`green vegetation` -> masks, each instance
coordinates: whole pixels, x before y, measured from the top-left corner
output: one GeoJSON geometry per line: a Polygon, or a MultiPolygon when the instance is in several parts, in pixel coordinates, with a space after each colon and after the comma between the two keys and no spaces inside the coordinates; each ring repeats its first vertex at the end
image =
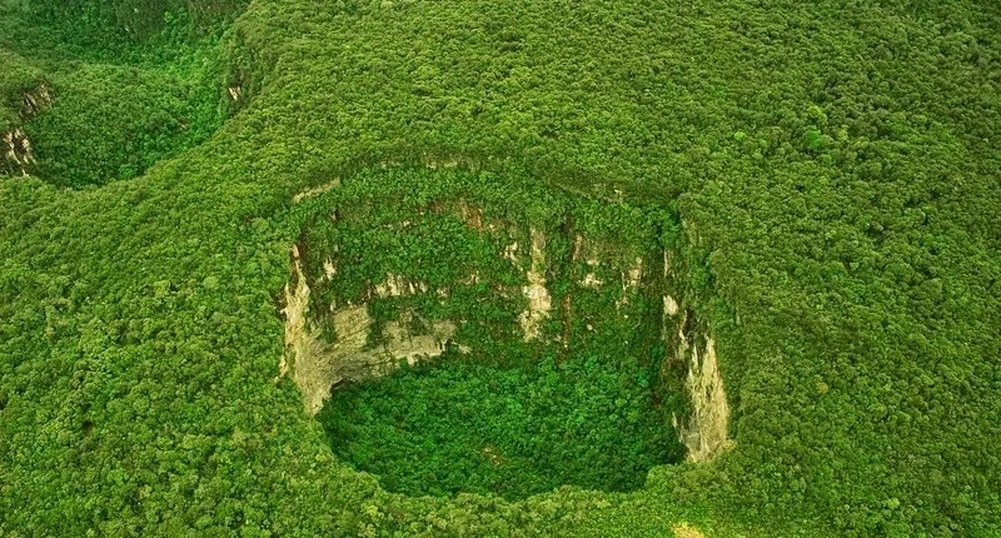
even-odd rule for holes
{"type": "Polygon", "coordinates": [[[1001,531],[1001,292],[1001,189],[1001,13],[995,3],[974,1],[654,2],[253,1],[0,1],[0,135],[23,129],[38,161],[24,170],[0,166],[0,513],[4,536],[668,536],[684,520],[711,536],[990,537],[1001,531]],[[558,311],[580,266],[561,262],[573,243],[573,231],[621,246],[605,279],[616,283],[634,255],[654,266],[659,247],[673,255],[672,287],[696,334],[713,336],[729,403],[732,448],[711,462],[657,465],[639,489],[644,467],[680,456],[668,415],[686,410],[683,364],[661,365],[656,287],[635,297],[638,340],[620,347],[611,286],[573,303],[584,317],[569,324],[571,350],[559,357],[565,316],[550,316],[537,343],[516,343],[523,296],[498,294],[488,283],[524,286],[523,267],[497,263],[498,250],[533,227],[548,233],[548,285],[558,311]],[[317,301],[355,301],[390,271],[441,286],[477,266],[486,277],[439,302],[413,295],[371,301],[376,325],[397,321],[407,308],[426,320],[469,319],[455,335],[474,352],[335,391],[319,422],[304,412],[298,388],[288,377],[277,378],[284,327],[276,305],[290,276],[290,248],[299,242],[317,301]],[[460,199],[478,203],[486,217],[513,224],[496,235],[477,235],[452,211],[431,211],[460,199]],[[486,439],[516,463],[502,475],[467,455],[486,439]],[[552,446],[575,412],[594,436],[577,445],[552,446]],[[323,258],[335,246],[351,256],[338,263],[342,278],[320,286],[323,258]],[[408,443],[425,445],[448,428],[454,435],[416,462],[400,457],[408,443]],[[53,102],[24,116],[24,94],[46,84],[53,102]],[[613,427],[594,418],[621,397],[627,409],[613,427]],[[296,203],[293,196],[336,179],[344,185],[296,203]],[[385,231],[404,214],[413,218],[413,232],[385,231]],[[513,422],[539,432],[535,440],[517,435],[513,422]],[[569,402],[557,412],[532,411],[544,403],[569,402]],[[390,430],[397,408],[404,427],[390,430]],[[512,397],[524,410],[502,407],[512,397]],[[414,478],[432,471],[439,482],[414,478]]]}
{"type": "Polygon", "coordinates": [[[0,48],[0,61],[5,68],[0,74],[0,117],[0,130],[8,131],[21,125],[23,119],[24,93],[30,91],[45,82],[40,71],[15,53],[0,48]]]}
{"type": "MultiPolygon", "coordinates": [[[[221,23],[241,5],[217,4],[211,18],[194,5],[149,2],[115,3],[81,1],[55,4],[29,4],[22,8],[0,5],[0,56],[13,67],[0,82],[9,104],[2,109],[7,117],[23,113],[22,97],[45,87],[48,102],[30,111],[31,122],[19,122],[32,147],[33,161],[25,170],[58,186],[80,187],[135,177],[157,162],[202,142],[221,125],[233,107],[232,97],[226,94],[226,73],[222,64],[221,23]]],[[[0,127],[16,123],[7,119],[0,127]]]]}
{"type": "Polygon", "coordinates": [[[179,82],[179,77],[127,67],[98,65],[83,67],[71,73],[51,77],[59,95],[52,105],[37,117],[26,131],[33,142],[38,163],[32,172],[57,184],[69,186],[80,186],[133,178],[158,161],[205,140],[222,122],[226,112],[220,114],[218,89],[206,85],[204,89],[179,82]]]}
{"type": "Polygon", "coordinates": [[[412,495],[453,495],[461,491],[517,497],[548,491],[565,484],[612,491],[636,489],[644,484],[647,470],[657,464],[672,462],[667,449],[677,443],[675,433],[651,407],[649,387],[654,383],[649,374],[625,362],[599,358],[562,363],[552,356],[532,368],[500,368],[478,365],[480,357],[462,358],[458,361],[441,358],[441,363],[338,390],[318,418],[327,429],[336,455],[364,470],[377,475],[386,489],[412,495]]]}

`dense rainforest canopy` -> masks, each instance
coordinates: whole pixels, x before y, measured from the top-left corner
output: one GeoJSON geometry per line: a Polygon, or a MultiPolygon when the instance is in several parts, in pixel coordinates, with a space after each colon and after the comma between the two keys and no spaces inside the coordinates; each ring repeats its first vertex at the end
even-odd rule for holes
{"type": "Polygon", "coordinates": [[[704,536],[990,537],[1001,531],[1001,4],[979,0],[697,0],[690,2],[335,0],[0,0],[0,536],[704,536]],[[439,335],[441,357],[371,379],[321,387],[323,410],[310,409],[300,371],[286,372],[296,289],[314,300],[306,316],[329,346],[346,338],[337,313],[364,311],[377,331],[352,353],[361,358],[394,345],[377,334],[439,335]],[[718,362],[728,411],[723,448],[702,459],[685,439],[686,418],[701,412],[691,366],[670,359],[672,346],[702,343],[702,365],[718,362]]]}

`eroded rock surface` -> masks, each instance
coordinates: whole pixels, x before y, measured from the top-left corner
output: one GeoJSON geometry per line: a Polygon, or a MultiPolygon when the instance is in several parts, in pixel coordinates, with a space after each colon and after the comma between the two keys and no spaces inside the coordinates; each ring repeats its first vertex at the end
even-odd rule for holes
{"type": "Polygon", "coordinates": [[[710,461],[731,446],[732,442],[728,437],[730,412],[715,346],[715,342],[712,337],[690,336],[685,334],[684,329],[687,319],[682,319],[677,352],[679,359],[688,361],[686,385],[692,407],[690,415],[684,419],[674,418],[673,423],[687,449],[687,458],[694,462],[710,461]]]}
{"type": "MultiPolygon", "coordinates": [[[[36,162],[31,141],[22,127],[17,127],[0,134],[0,174],[9,175],[28,175],[31,168],[36,162]]],[[[23,94],[21,105],[18,115],[22,122],[27,122],[34,118],[40,110],[49,105],[53,99],[53,95],[49,88],[43,84],[34,90],[23,94]]]]}
{"type": "MultiPolygon", "coordinates": [[[[285,286],[285,351],[279,365],[279,378],[290,375],[302,394],[305,409],[311,416],[319,412],[334,386],[346,381],[357,381],[389,374],[405,362],[413,367],[418,361],[441,356],[445,343],[453,337],[455,325],[449,322],[433,322],[427,334],[412,334],[406,327],[408,319],[386,323],[378,340],[381,344],[370,346],[374,329],[367,303],[330,308],[330,313],[335,340],[328,342],[318,337],[319,330],[310,323],[309,315],[311,291],[304,276],[298,248],[293,246],[293,282],[285,286]]],[[[398,277],[391,275],[382,286],[383,293],[401,295],[412,288],[408,283],[400,283],[398,277]]]]}
{"type": "Polygon", "coordinates": [[[27,175],[29,166],[36,162],[34,157],[30,140],[20,127],[12,131],[0,134],[0,153],[2,153],[2,159],[0,159],[0,172],[9,175],[27,175]]]}
{"type": "Polygon", "coordinates": [[[547,319],[552,308],[552,299],[546,286],[545,269],[546,258],[545,254],[546,242],[545,235],[539,230],[531,229],[531,265],[527,274],[528,284],[523,287],[523,292],[528,301],[528,305],[519,320],[524,333],[525,342],[539,339],[542,323],[547,319]]]}

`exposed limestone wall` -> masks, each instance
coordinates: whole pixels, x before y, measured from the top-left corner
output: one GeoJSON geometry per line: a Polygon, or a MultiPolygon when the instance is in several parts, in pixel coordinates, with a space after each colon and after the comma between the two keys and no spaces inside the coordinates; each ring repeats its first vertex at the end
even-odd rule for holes
{"type": "Polygon", "coordinates": [[[590,242],[586,241],[582,235],[578,233],[575,237],[574,244],[574,248],[571,261],[574,262],[584,259],[585,263],[589,270],[584,277],[578,280],[578,285],[585,288],[596,289],[600,289],[604,282],[596,275],[595,271],[600,264],[600,261],[594,247],[590,242]]]}
{"type": "Polygon", "coordinates": [[[679,309],[679,306],[676,301],[672,296],[668,295],[663,295],[663,307],[665,314],[669,316],[673,316],[677,314],[679,309]]]}
{"type": "MultiPolygon", "coordinates": [[[[0,174],[13,175],[27,175],[31,165],[36,163],[31,142],[28,136],[20,126],[9,131],[0,133],[0,174]]],[[[19,113],[19,117],[22,122],[27,122],[34,118],[40,110],[49,105],[54,98],[52,92],[46,85],[42,84],[33,91],[23,93],[19,113]]]]}
{"type": "Polygon", "coordinates": [[[54,96],[47,85],[43,84],[34,90],[23,94],[20,116],[23,121],[29,121],[35,117],[41,109],[47,106],[54,100],[54,96]]]}
{"type": "Polygon", "coordinates": [[[28,175],[27,168],[36,162],[33,153],[31,143],[27,136],[21,128],[16,129],[6,133],[0,134],[0,154],[2,154],[2,159],[0,159],[0,172],[9,175],[19,174],[28,175]]]}
{"type": "MultiPolygon", "coordinates": [[[[686,361],[687,375],[685,386],[690,398],[691,410],[689,416],[681,419],[673,416],[673,423],[687,449],[687,458],[694,462],[703,462],[711,460],[731,446],[732,442],[728,437],[730,412],[713,337],[686,334],[689,320],[687,311],[680,316],[676,354],[678,360],[686,361]]],[[[665,315],[676,316],[665,309],[665,315]]]]}
{"type": "Polygon", "coordinates": [[[542,323],[549,317],[549,313],[552,308],[552,298],[546,286],[545,269],[546,257],[545,253],[546,243],[545,235],[540,231],[531,228],[531,264],[527,274],[528,284],[522,288],[528,303],[526,310],[521,314],[519,321],[523,330],[525,342],[539,339],[542,323]]]}
{"type": "Polygon", "coordinates": [[[621,285],[622,291],[620,296],[616,302],[616,308],[620,309],[629,303],[629,295],[639,290],[642,277],[643,277],[643,258],[637,256],[626,270],[621,271],[621,285]]]}
{"type": "MultiPolygon", "coordinates": [[[[444,349],[444,343],[452,338],[456,326],[448,322],[433,323],[429,334],[413,335],[406,328],[406,315],[401,321],[387,323],[381,332],[381,345],[369,346],[374,330],[367,303],[337,307],[329,306],[335,337],[333,342],[322,341],[317,335],[319,331],[310,324],[308,317],[309,309],[318,305],[310,305],[311,292],[304,275],[298,248],[293,246],[293,283],[287,284],[284,291],[285,303],[284,313],[286,348],[279,365],[279,378],[290,375],[302,394],[305,409],[311,416],[319,412],[333,387],[345,381],[356,381],[386,375],[399,368],[403,361],[414,366],[418,361],[440,356],[444,349]]],[[[413,288],[408,283],[400,284],[398,277],[390,276],[382,286],[384,293],[401,295],[413,288]]]]}
{"type": "Polygon", "coordinates": [[[429,290],[427,284],[423,282],[414,282],[408,281],[400,275],[389,273],[384,283],[377,284],[374,288],[374,293],[376,297],[383,298],[415,295],[419,293],[425,293],[429,290]]]}
{"type": "MultiPolygon", "coordinates": [[[[733,446],[733,441],[728,438],[730,411],[714,339],[708,329],[697,322],[694,311],[686,304],[686,298],[665,293],[663,297],[663,338],[670,351],[673,347],[673,360],[684,365],[686,373],[685,386],[691,408],[687,417],[673,417],[672,422],[687,450],[687,460],[694,462],[710,461],[733,446]]],[[[676,271],[674,259],[676,252],[665,249],[663,253],[663,277],[666,283],[672,280],[676,271]]],[[[688,244],[701,245],[701,239],[692,222],[683,221],[682,225],[688,244]]]]}
{"type": "MultiPolygon", "coordinates": [[[[366,302],[340,305],[320,305],[311,300],[311,292],[298,247],[292,246],[292,280],[284,289],[284,308],[286,349],[279,366],[279,377],[290,376],[302,392],[305,409],[312,414],[318,412],[330,394],[331,388],[345,381],[357,381],[391,373],[405,361],[410,364],[440,356],[446,342],[453,339],[457,325],[452,322],[429,323],[427,334],[413,335],[405,329],[414,312],[401,312],[401,321],[385,323],[379,334],[373,334],[374,324],[366,302]],[[321,330],[309,321],[327,317],[334,336],[330,342],[320,337],[321,330]],[[316,308],[330,312],[318,317],[316,308]]],[[[525,271],[525,283],[520,290],[526,301],[525,308],[518,318],[523,340],[527,342],[547,339],[542,330],[545,321],[552,316],[553,300],[546,278],[547,258],[547,240],[544,232],[530,227],[531,242],[526,261],[518,242],[514,242],[501,249],[500,257],[525,271]]],[[[602,248],[577,235],[571,262],[581,255],[591,271],[582,278],[574,277],[581,289],[599,289],[603,283],[594,274],[603,264],[608,269],[617,267],[621,278],[621,291],[616,304],[621,306],[628,303],[627,295],[640,292],[644,260],[638,256],[630,262],[601,261],[602,248]]],[[[431,290],[426,282],[411,280],[399,274],[388,273],[382,281],[373,284],[362,300],[384,299],[417,295],[433,292],[440,298],[448,298],[451,290],[447,287],[431,290]]],[[[494,226],[483,218],[482,211],[462,201],[458,206],[464,221],[475,230],[484,233],[494,226]]],[[[314,276],[320,281],[330,281],[336,278],[338,268],[331,257],[322,258],[322,273],[314,276]]],[[[457,281],[455,285],[473,285],[480,281],[480,275],[474,272],[457,281]]],[[[565,295],[562,316],[569,317],[570,295],[565,295]]],[[[550,335],[553,341],[560,340],[566,347],[568,336],[550,335]]],[[[468,352],[469,348],[459,344],[460,351],[468,352]]]]}
{"type": "Polygon", "coordinates": [[[730,412],[719,367],[714,340],[707,337],[702,352],[696,342],[693,346],[687,384],[693,407],[688,428],[683,431],[683,437],[688,448],[688,458],[692,461],[698,462],[710,460],[729,447],[731,442],[728,438],[728,431],[730,412]]]}

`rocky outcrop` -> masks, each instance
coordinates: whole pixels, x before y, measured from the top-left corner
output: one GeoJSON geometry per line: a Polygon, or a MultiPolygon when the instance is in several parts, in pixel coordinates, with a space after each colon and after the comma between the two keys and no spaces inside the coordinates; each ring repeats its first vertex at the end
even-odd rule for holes
{"type": "Polygon", "coordinates": [[[531,229],[531,264],[526,276],[528,283],[522,289],[528,303],[525,311],[521,314],[519,321],[523,331],[525,341],[537,340],[540,336],[542,323],[548,318],[552,305],[552,299],[546,286],[545,269],[546,258],[545,254],[546,242],[545,235],[539,230],[531,229]]]}
{"type": "MultiPolygon", "coordinates": [[[[687,450],[687,458],[694,462],[710,461],[733,445],[728,437],[730,412],[713,337],[687,333],[690,313],[685,311],[680,319],[676,352],[677,359],[686,363],[687,373],[685,385],[692,409],[686,418],[673,417],[673,424],[687,450]]],[[[665,309],[665,314],[671,313],[665,309]]]]}
{"type": "Polygon", "coordinates": [[[42,84],[32,91],[24,93],[22,97],[22,105],[19,114],[22,120],[26,122],[34,118],[41,110],[49,105],[54,100],[54,96],[48,85],[42,84]]]}
{"type": "Polygon", "coordinates": [[[730,412],[713,339],[706,336],[704,347],[701,352],[697,343],[693,344],[687,384],[692,405],[692,411],[688,421],[688,427],[682,430],[682,437],[688,449],[688,459],[697,462],[710,460],[730,447],[732,443],[728,437],[728,431],[730,412]]]}
{"type": "MultiPolygon", "coordinates": [[[[304,275],[298,247],[292,247],[293,279],[284,289],[285,306],[282,312],[285,319],[285,351],[280,361],[278,379],[289,375],[301,391],[306,412],[315,416],[329,396],[332,388],[346,381],[357,381],[389,374],[405,363],[412,366],[421,361],[439,356],[443,353],[445,343],[451,339],[455,331],[455,324],[448,322],[433,322],[426,334],[412,334],[407,328],[412,320],[412,313],[403,313],[400,320],[386,323],[377,336],[367,303],[339,306],[329,305],[334,338],[330,343],[319,336],[320,331],[310,323],[308,314],[311,307],[311,292],[304,275]],[[376,345],[368,345],[373,341],[381,342],[376,345]]],[[[386,283],[378,287],[382,294],[398,296],[416,289],[391,274],[386,283]]]]}
{"type": "Polygon", "coordinates": [[[2,157],[0,161],[0,173],[8,175],[27,175],[29,167],[36,162],[34,157],[30,140],[21,128],[17,128],[12,131],[0,134],[0,153],[2,157]]]}
{"type": "MultiPolygon", "coordinates": [[[[19,126],[5,132],[0,133],[0,174],[9,175],[27,175],[32,167],[36,162],[31,141],[23,128],[19,126]]],[[[20,109],[17,114],[22,122],[27,122],[34,118],[40,110],[49,105],[53,99],[53,95],[49,87],[43,84],[33,90],[22,94],[20,109]]]]}

